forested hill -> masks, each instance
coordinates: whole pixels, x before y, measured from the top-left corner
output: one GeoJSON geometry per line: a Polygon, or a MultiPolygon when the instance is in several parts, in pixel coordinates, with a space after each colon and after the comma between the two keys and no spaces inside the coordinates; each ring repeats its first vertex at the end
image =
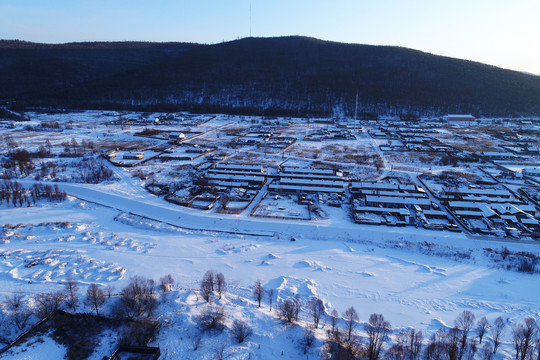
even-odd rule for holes
{"type": "Polygon", "coordinates": [[[336,43],[301,37],[281,37],[277,38],[251,38],[211,45],[176,43],[117,42],[107,43],[73,43],[56,45],[0,40],[0,100],[16,106],[46,106],[88,108],[142,108],[167,111],[172,110],[211,111],[270,114],[311,115],[349,115],[354,112],[356,92],[359,96],[360,111],[381,113],[398,112],[437,114],[457,112],[488,116],[540,115],[540,77],[473,62],[434,55],[406,48],[336,43]]]}

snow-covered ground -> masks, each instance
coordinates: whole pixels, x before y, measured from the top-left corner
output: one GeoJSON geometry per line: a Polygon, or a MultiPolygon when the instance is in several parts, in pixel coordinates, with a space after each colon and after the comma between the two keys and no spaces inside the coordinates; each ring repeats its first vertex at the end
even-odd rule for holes
{"type": "MultiPolygon", "coordinates": [[[[411,326],[429,333],[441,323],[451,325],[458,314],[465,309],[473,311],[478,318],[485,316],[492,322],[498,316],[517,322],[528,316],[540,316],[540,289],[537,275],[523,274],[496,268],[484,255],[483,247],[501,247],[495,242],[467,239],[463,235],[437,236],[428,231],[411,231],[335,224],[259,221],[224,222],[224,218],[198,217],[187,210],[182,211],[162,201],[162,211],[142,194],[140,202],[120,196],[111,199],[103,192],[92,193],[80,187],[87,199],[121,207],[121,198],[137,213],[178,225],[201,230],[187,230],[73,198],[60,205],[41,204],[30,208],[1,208],[0,223],[21,223],[20,227],[4,227],[3,243],[0,247],[0,287],[2,295],[14,293],[34,294],[60,289],[60,282],[70,275],[82,284],[96,283],[121,289],[134,274],[157,280],[169,272],[178,283],[180,290],[167,294],[167,303],[157,312],[167,325],[160,332],[156,340],[162,348],[163,358],[175,359],[182,355],[209,358],[221,342],[226,342],[228,335],[204,336],[198,354],[193,353],[188,335],[179,335],[185,330],[195,332],[192,317],[200,310],[204,302],[196,293],[203,274],[210,269],[224,274],[230,285],[223,301],[230,317],[246,319],[254,328],[255,335],[244,345],[230,348],[241,358],[252,352],[262,359],[271,359],[283,350],[293,359],[301,354],[294,342],[301,332],[284,326],[268,308],[267,300],[263,310],[259,310],[251,299],[251,287],[258,278],[266,289],[276,289],[276,302],[299,294],[304,302],[314,296],[323,299],[328,309],[335,309],[340,313],[351,306],[357,308],[361,320],[366,321],[371,313],[383,313],[394,329],[411,326]],[[412,244],[425,241],[436,243],[443,250],[469,252],[472,258],[462,261],[419,253],[412,244]],[[264,232],[275,236],[237,235],[204,229],[235,230],[241,224],[241,231],[254,234],[264,232]],[[264,351],[257,351],[259,343],[264,351]]],[[[536,245],[512,245],[512,248],[537,252],[536,245]]],[[[76,185],[65,189],[74,194],[76,185]]],[[[309,322],[308,315],[303,314],[304,322],[309,322]]]]}
{"type": "MultiPolygon", "coordinates": [[[[311,320],[304,307],[312,296],[324,301],[328,313],[335,308],[340,314],[353,305],[358,312],[361,325],[373,313],[382,313],[392,326],[392,342],[400,329],[411,327],[424,332],[426,338],[441,327],[454,326],[454,319],[464,310],[471,310],[478,319],[484,316],[492,323],[499,315],[508,323],[516,323],[531,315],[540,323],[540,290],[538,274],[528,274],[507,270],[489,257],[486,248],[539,253],[538,244],[472,239],[461,233],[431,231],[412,227],[402,228],[353,224],[342,209],[332,209],[328,219],[306,221],[253,217],[248,214],[230,215],[185,208],[170,203],[146,191],[141,180],[130,176],[131,169],[114,168],[117,181],[95,185],[54,182],[70,195],[64,203],[41,202],[29,207],[0,206],[0,299],[16,293],[30,297],[39,293],[60,290],[68,276],[79,281],[82,296],[90,283],[113,287],[119,292],[135,274],[156,280],[170,273],[176,282],[173,291],[162,296],[156,316],[162,325],[151,345],[161,347],[162,359],[211,359],[222,344],[229,359],[294,359],[307,357],[298,342],[311,320]],[[242,344],[236,344],[228,330],[218,334],[203,334],[199,349],[195,351],[193,344],[197,331],[194,319],[206,305],[198,290],[203,274],[210,269],[224,274],[229,286],[222,300],[213,295],[213,303],[224,306],[228,318],[226,325],[230,329],[233,319],[241,319],[252,325],[254,334],[242,344]],[[271,310],[266,295],[260,309],[252,295],[253,285],[259,279],[266,290],[274,289],[274,307],[281,301],[299,295],[304,306],[298,325],[287,325],[271,310]]],[[[66,350],[45,334],[22,347],[16,347],[0,357],[4,359],[59,359],[66,350]]],[[[510,331],[507,327],[497,359],[513,358],[510,331]]],[[[317,358],[329,324],[325,318],[323,328],[316,331],[317,340],[307,356],[317,358]]],[[[22,185],[31,185],[35,179],[17,179],[22,185]]],[[[100,359],[110,353],[97,353],[91,358],[100,359]]],[[[125,135],[115,134],[124,141],[133,140],[125,135]]],[[[111,310],[113,302],[109,299],[104,308],[111,310]]],[[[86,114],[90,124],[96,118],[86,114]]],[[[83,306],[82,311],[92,311],[83,306]]]]}

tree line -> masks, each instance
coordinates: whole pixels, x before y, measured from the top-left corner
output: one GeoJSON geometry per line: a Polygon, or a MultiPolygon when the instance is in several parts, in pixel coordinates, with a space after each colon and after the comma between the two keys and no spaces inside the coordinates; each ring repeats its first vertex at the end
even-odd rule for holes
{"type": "Polygon", "coordinates": [[[3,180],[0,186],[0,204],[4,203],[15,207],[25,205],[30,206],[40,200],[45,199],[50,202],[57,201],[64,201],[68,195],[65,192],[60,190],[57,184],[53,185],[39,183],[35,183],[27,188],[16,181],[3,180]]]}
{"type": "MultiPolygon", "coordinates": [[[[325,359],[375,359],[410,360],[422,359],[431,360],[471,360],[479,357],[484,360],[491,360],[498,350],[505,332],[510,329],[516,360],[540,360],[540,328],[533,316],[526,318],[523,323],[512,323],[499,316],[491,325],[485,316],[477,320],[471,311],[465,310],[456,317],[453,328],[441,328],[425,340],[423,332],[410,327],[397,333],[392,345],[385,349],[384,345],[389,342],[392,331],[391,325],[382,314],[372,313],[363,327],[364,337],[358,333],[360,323],[358,313],[354,307],[347,308],[340,317],[336,309],[328,310],[323,300],[317,297],[302,300],[298,293],[291,299],[283,299],[273,308],[286,325],[298,322],[302,312],[310,324],[306,327],[300,343],[306,353],[315,340],[314,330],[319,328],[320,323],[324,319],[328,328],[326,332],[326,340],[321,350],[321,357],[325,359]]],[[[208,271],[201,282],[201,292],[205,301],[211,302],[211,294],[219,275],[221,284],[219,292],[220,300],[226,284],[222,273],[216,274],[212,271],[208,271]]],[[[212,306],[205,313],[204,329],[223,329],[226,316],[223,307],[212,306]]],[[[264,289],[261,281],[257,280],[252,286],[252,297],[260,309],[265,298],[271,311],[274,303],[275,289],[264,289]]],[[[253,332],[248,324],[235,322],[233,332],[240,343],[253,332]]]]}
{"type": "MultiPolygon", "coordinates": [[[[352,305],[340,315],[337,310],[327,308],[323,299],[317,297],[303,298],[298,294],[291,298],[276,299],[276,289],[265,289],[261,281],[257,279],[250,288],[254,306],[260,308],[266,304],[282,321],[284,326],[301,326],[304,332],[296,342],[305,354],[309,354],[315,343],[320,342],[320,357],[324,359],[373,360],[383,359],[402,360],[469,360],[476,359],[491,360],[497,353],[506,333],[510,333],[515,360],[540,360],[540,327],[532,316],[519,323],[514,323],[499,316],[491,324],[485,316],[477,320],[473,312],[464,309],[456,318],[453,327],[443,327],[427,337],[420,331],[410,327],[400,330],[392,328],[390,322],[380,313],[372,313],[366,322],[361,322],[357,311],[352,305]]],[[[157,284],[154,280],[138,276],[132,277],[127,285],[117,292],[113,286],[103,286],[93,283],[86,287],[86,291],[81,292],[79,283],[71,277],[64,281],[62,289],[54,292],[38,294],[30,298],[21,294],[12,294],[6,297],[0,315],[4,324],[10,324],[18,330],[28,329],[30,318],[44,319],[58,309],[67,309],[79,314],[83,309],[91,311],[98,317],[108,316],[115,319],[142,320],[158,324],[156,317],[160,296],[175,289],[175,281],[170,274],[161,278],[157,284]]],[[[228,285],[224,275],[210,270],[203,275],[198,292],[205,304],[193,318],[198,330],[189,337],[194,351],[198,350],[204,333],[210,336],[225,331],[229,317],[224,306],[212,304],[226,296],[228,285]]],[[[253,327],[244,319],[231,319],[229,331],[235,342],[242,343],[255,333],[253,327]]],[[[224,345],[216,349],[216,357],[223,356],[227,352],[224,345]]]]}

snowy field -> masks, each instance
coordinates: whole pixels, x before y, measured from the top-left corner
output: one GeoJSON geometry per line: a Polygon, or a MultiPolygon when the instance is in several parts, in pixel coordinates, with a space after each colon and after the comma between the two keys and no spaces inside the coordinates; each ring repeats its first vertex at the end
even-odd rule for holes
{"type": "MultiPolygon", "coordinates": [[[[274,236],[237,235],[205,230],[205,223],[220,225],[219,219],[196,219],[166,203],[153,205],[162,207],[168,222],[194,227],[201,230],[186,230],[72,198],[67,202],[56,205],[40,205],[29,208],[3,208],[0,212],[1,224],[22,224],[17,226],[4,226],[0,254],[0,287],[4,296],[13,293],[33,294],[61,289],[60,282],[69,275],[82,284],[96,283],[121,289],[134,274],[156,279],[170,273],[178,283],[178,290],[167,294],[167,301],[158,311],[158,317],[166,322],[155,340],[161,346],[164,358],[212,358],[216,347],[229,335],[205,336],[197,353],[193,352],[188,335],[180,335],[183,331],[194,332],[194,326],[190,317],[198,312],[204,302],[197,293],[202,275],[209,269],[223,273],[230,284],[223,300],[217,302],[225,305],[230,317],[246,319],[254,328],[254,335],[242,346],[229,345],[233,358],[246,359],[250,352],[262,359],[272,359],[283,351],[292,359],[302,355],[293,339],[302,331],[282,325],[274,312],[269,312],[267,300],[260,311],[251,297],[252,284],[259,278],[266,289],[275,289],[275,302],[299,294],[304,301],[314,296],[323,299],[328,310],[336,309],[340,314],[352,305],[358,310],[360,319],[366,321],[370,313],[383,313],[396,333],[399,328],[413,327],[426,333],[437,330],[441,323],[451,326],[457,315],[467,308],[479,318],[485,315],[491,322],[498,316],[517,322],[528,316],[540,317],[540,289],[537,275],[522,274],[497,268],[484,254],[483,247],[501,247],[502,244],[478,240],[472,241],[459,234],[443,237],[422,230],[403,232],[390,229],[356,226],[348,228],[345,223],[307,225],[294,222],[243,222],[242,232],[273,232],[274,236]],[[471,259],[457,261],[444,257],[419,253],[413,244],[425,241],[434,242],[443,252],[466,251],[471,259]],[[289,241],[292,233],[296,242],[289,241]]],[[[515,249],[537,252],[535,245],[512,245],[515,249]]],[[[105,192],[96,194],[91,200],[105,200],[105,192]]],[[[311,320],[305,313],[301,317],[306,324],[311,320]]],[[[512,348],[508,345],[502,354],[509,354],[512,348]]],[[[152,211],[152,217],[159,217],[158,211],[152,211]]],[[[319,337],[324,340],[324,332],[320,331],[319,337]]],[[[51,346],[48,339],[42,346],[51,346]]]]}
{"type": "MultiPolygon", "coordinates": [[[[425,341],[440,328],[451,329],[457,316],[465,310],[473,312],[478,320],[485,316],[491,324],[499,315],[508,324],[499,350],[493,359],[514,358],[510,325],[532,316],[540,324],[540,274],[529,274],[505,269],[505,264],[490,255],[506,247],[513,252],[522,251],[540,256],[538,243],[501,241],[469,237],[462,233],[440,232],[408,227],[402,228],[354,224],[341,209],[329,209],[331,217],[321,220],[292,220],[223,214],[186,208],[172,204],[146,191],[142,180],[132,176],[133,169],[111,167],[115,180],[96,184],[53,182],[69,195],[65,202],[52,203],[42,200],[31,206],[13,207],[3,203],[0,210],[0,299],[19,293],[29,299],[40,293],[62,290],[68,277],[78,281],[82,298],[90,284],[113,287],[118,294],[135,275],[156,280],[170,273],[175,281],[172,291],[162,295],[154,317],[162,324],[149,345],[161,347],[161,359],[214,359],[222,346],[227,359],[318,359],[330,324],[324,316],[313,346],[305,352],[299,343],[305,328],[311,323],[306,304],[312,296],[322,299],[328,315],[334,308],[340,315],[353,305],[359,314],[358,335],[365,336],[363,327],[372,313],[382,313],[392,329],[386,348],[395,343],[400,330],[412,327],[424,333],[425,341]],[[225,332],[203,333],[198,349],[193,350],[197,332],[196,317],[206,305],[199,291],[202,277],[208,269],[224,274],[228,285],[222,299],[213,293],[212,302],[223,307],[227,316],[225,332]],[[281,301],[294,299],[298,294],[302,305],[299,322],[287,326],[274,309],[281,301]],[[239,345],[233,340],[230,331],[234,319],[247,321],[254,333],[239,345]],[[253,297],[253,285],[258,279],[266,290],[274,290],[273,311],[269,307],[268,295],[264,296],[261,309],[253,297]]],[[[0,355],[0,359],[60,359],[67,350],[46,333],[0,355]]],[[[105,131],[99,126],[97,113],[87,112],[76,115],[85,138],[105,141],[104,135],[109,134],[119,144],[133,142],[133,134],[144,126],[105,131]]],[[[279,203],[272,197],[263,202],[258,213],[272,212],[273,216],[310,217],[298,204],[279,203]]],[[[105,338],[90,359],[101,359],[114,351],[112,336],[110,343],[105,338]]],[[[2,339],[11,340],[20,332],[8,327],[7,320],[2,327],[2,339]]],[[[155,177],[167,178],[166,165],[150,164],[155,177]]],[[[37,132],[28,145],[36,149],[47,136],[37,132]]],[[[209,133],[217,128],[210,121],[196,128],[209,133]]],[[[112,313],[115,296],[104,303],[104,313],[112,313]]],[[[31,176],[16,180],[26,187],[36,182],[31,176]]],[[[78,134],[76,129],[56,140],[57,144],[78,134]]],[[[367,137],[363,134],[358,148],[369,149],[367,137]]],[[[79,311],[91,313],[92,309],[81,302],[79,311]]],[[[228,116],[218,126],[232,122],[228,116]]],[[[295,148],[293,155],[298,158],[302,152],[295,148]]],[[[310,144],[309,157],[317,150],[310,144]]],[[[380,175],[373,167],[368,172],[380,175]]],[[[379,154],[374,146],[371,155],[379,154]]],[[[154,143],[141,139],[147,146],[154,143]]],[[[64,122],[70,116],[60,115],[64,122]]],[[[480,349],[475,358],[482,358],[480,349]]],[[[19,141],[25,137],[17,133],[19,141]]]]}

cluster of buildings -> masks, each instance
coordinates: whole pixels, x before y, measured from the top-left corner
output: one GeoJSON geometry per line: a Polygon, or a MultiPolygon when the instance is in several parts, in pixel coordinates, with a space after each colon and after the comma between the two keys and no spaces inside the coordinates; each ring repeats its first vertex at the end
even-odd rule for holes
{"type": "Polygon", "coordinates": [[[248,146],[251,147],[272,149],[270,148],[279,149],[284,149],[295,143],[296,138],[292,137],[280,136],[273,128],[261,127],[251,128],[247,134],[243,134],[235,138],[229,142],[229,146],[235,148],[248,146]]]}
{"type": "Polygon", "coordinates": [[[327,193],[344,194],[346,182],[341,171],[333,169],[320,169],[308,167],[297,167],[283,166],[278,169],[278,173],[276,177],[269,186],[269,190],[279,192],[312,193],[327,193]]]}
{"type": "Polygon", "coordinates": [[[346,140],[355,140],[356,138],[353,133],[350,129],[327,128],[323,128],[312,132],[306,135],[303,140],[308,141],[325,141],[346,140]]]}
{"type": "Polygon", "coordinates": [[[429,196],[423,188],[413,183],[402,183],[399,179],[389,178],[382,181],[370,182],[351,182],[350,191],[354,199],[353,204],[353,217],[356,223],[373,224],[381,224],[397,226],[414,225],[431,229],[450,230],[458,230],[457,226],[448,216],[446,212],[440,210],[437,204],[431,201],[429,196]]]}
{"type": "Polygon", "coordinates": [[[515,237],[527,236],[536,237],[540,236],[540,213],[535,206],[522,197],[499,184],[469,183],[452,179],[438,179],[431,177],[422,177],[426,183],[439,183],[439,190],[433,193],[447,209],[450,214],[467,230],[474,233],[500,236],[515,237]]]}
{"type": "MultiPolygon", "coordinates": [[[[183,131],[159,130],[159,139],[169,140],[168,145],[157,154],[150,149],[113,151],[103,155],[120,166],[133,166],[157,156],[162,160],[186,160],[197,173],[192,182],[177,186],[168,192],[167,200],[186,206],[208,210],[218,205],[216,211],[242,212],[255,202],[255,209],[264,201],[281,212],[285,210],[279,199],[287,199],[284,203],[324,218],[325,205],[348,208],[354,221],[361,224],[422,227],[428,229],[458,231],[508,237],[540,237],[540,205],[532,200],[538,197],[520,195],[531,183],[540,184],[540,168],[527,160],[539,156],[537,135],[523,131],[510,132],[500,131],[495,127],[488,134],[500,139],[501,144],[488,143],[485,150],[458,146],[463,141],[475,142],[467,127],[477,120],[472,115],[448,115],[441,119],[426,122],[381,120],[362,120],[360,128],[367,127],[369,136],[362,135],[355,122],[353,132],[350,124],[342,124],[332,119],[307,119],[308,132],[303,141],[327,141],[367,139],[384,152],[409,152],[438,153],[441,159],[438,165],[456,168],[462,163],[478,162],[481,181],[467,181],[467,175],[454,170],[456,177],[439,175],[421,175],[416,183],[396,177],[389,177],[375,181],[360,181],[337,168],[308,165],[309,161],[287,160],[279,165],[270,161],[271,166],[262,165],[255,159],[239,156],[239,149],[260,153],[263,158],[269,153],[281,154],[273,160],[284,160],[286,156],[284,150],[296,142],[298,138],[281,135],[295,124],[289,119],[281,120],[270,118],[252,120],[247,127],[236,124],[223,125],[215,139],[230,150],[217,151],[211,140],[201,140],[199,145],[188,144],[183,141],[204,134],[187,128],[183,131]],[[514,190],[501,184],[512,179],[516,185],[514,190]],[[514,164],[524,164],[518,176],[514,164]],[[441,133],[454,136],[449,143],[441,133]],[[463,130],[452,133],[453,128],[463,130]]],[[[182,121],[194,121],[195,125],[211,120],[211,116],[182,117],[182,121]]],[[[179,119],[169,115],[155,119],[155,126],[179,119]]],[[[271,212],[270,207],[259,213],[267,215],[271,212]]]]}
{"type": "Polygon", "coordinates": [[[368,132],[372,138],[379,140],[379,149],[386,152],[404,152],[408,151],[423,152],[429,152],[434,151],[447,153],[453,153],[457,150],[451,146],[443,143],[432,136],[437,132],[433,126],[426,124],[409,124],[405,126],[401,123],[386,122],[378,121],[375,127],[368,132]]]}

